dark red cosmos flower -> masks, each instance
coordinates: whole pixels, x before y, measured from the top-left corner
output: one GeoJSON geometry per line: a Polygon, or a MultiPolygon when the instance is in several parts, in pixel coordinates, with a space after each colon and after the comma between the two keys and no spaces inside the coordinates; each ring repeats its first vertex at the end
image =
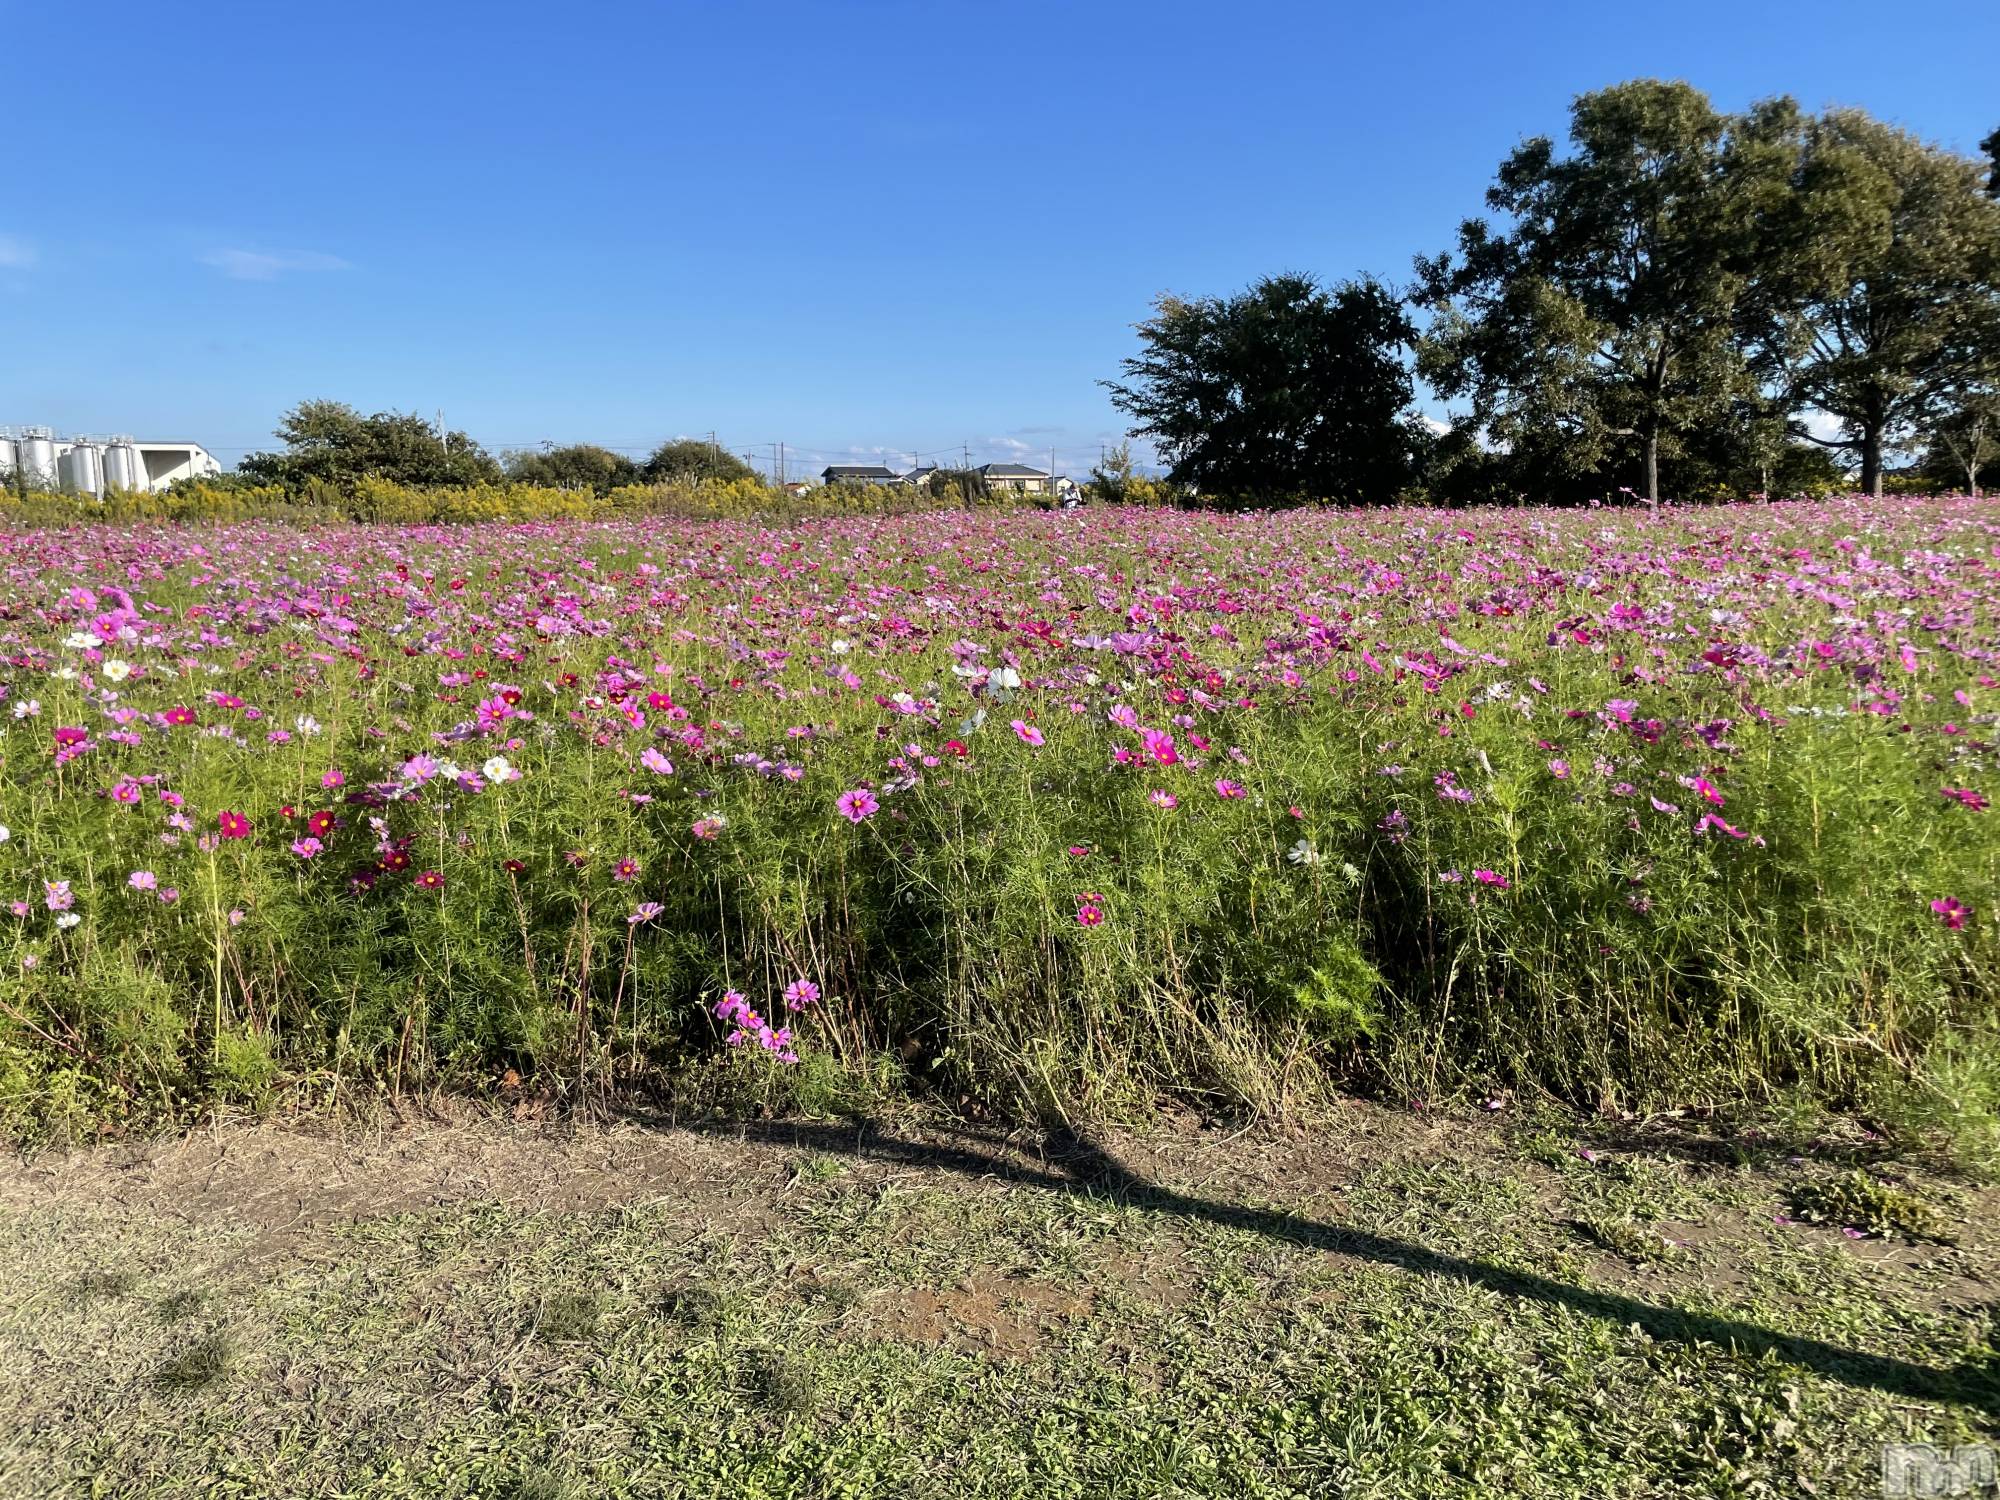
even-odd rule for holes
{"type": "Polygon", "coordinates": [[[337,820],[334,813],[330,810],[321,809],[308,816],[308,832],[315,836],[323,837],[335,828],[337,820]]]}
{"type": "Polygon", "coordinates": [[[511,858],[503,861],[503,867],[508,873],[517,875],[525,872],[527,868],[526,864],[518,859],[511,858]]]}
{"type": "Polygon", "coordinates": [[[433,870],[425,870],[417,875],[414,879],[414,884],[419,888],[426,890],[441,890],[446,884],[445,878],[440,872],[433,870]]]}
{"type": "Polygon", "coordinates": [[[380,857],[379,864],[382,869],[394,872],[398,872],[408,868],[412,862],[408,853],[400,849],[392,849],[380,857]]]}

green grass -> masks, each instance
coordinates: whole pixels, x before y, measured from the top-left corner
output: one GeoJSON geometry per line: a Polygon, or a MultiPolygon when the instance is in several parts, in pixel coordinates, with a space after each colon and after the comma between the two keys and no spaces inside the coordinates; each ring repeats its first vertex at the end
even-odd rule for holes
{"type": "Polygon", "coordinates": [[[342,1150],[260,1127],[111,1171],[86,1154],[57,1164],[50,1185],[10,1169],[0,1190],[0,1494],[439,1496],[1628,1496],[1873,1494],[1883,1442],[1979,1442],[2000,1430],[1990,1298],[1996,1226],[1983,1194],[1910,1176],[1959,1243],[1866,1237],[1784,1220],[1799,1179],[1835,1169],[1773,1156],[1720,1165],[1666,1137],[1583,1155],[1548,1121],[1510,1140],[1488,1121],[1422,1122],[1358,1106],[1326,1140],[1164,1134],[1100,1141],[890,1128],[769,1126],[746,1140],[634,1132],[504,1137],[485,1126],[404,1138],[344,1197],[327,1187],[342,1150]],[[503,1203],[478,1186],[410,1210],[437,1182],[521,1183],[503,1203]],[[615,1156],[620,1163],[576,1202],[579,1174],[615,1156]]]}

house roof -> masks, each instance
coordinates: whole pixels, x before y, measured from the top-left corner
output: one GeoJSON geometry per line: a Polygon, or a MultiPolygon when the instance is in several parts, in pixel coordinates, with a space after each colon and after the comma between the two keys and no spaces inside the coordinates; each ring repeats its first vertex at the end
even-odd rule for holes
{"type": "Polygon", "coordinates": [[[862,466],[858,465],[840,466],[829,466],[823,471],[823,475],[830,480],[843,479],[895,479],[900,477],[894,470],[880,466],[862,466]]]}
{"type": "Polygon", "coordinates": [[[990,463],[980,467],[980,472],[988,477],[1011,478],[1048,478],[1047,472],[1034,468],[1017,464],[999,463],[990,463]]]}

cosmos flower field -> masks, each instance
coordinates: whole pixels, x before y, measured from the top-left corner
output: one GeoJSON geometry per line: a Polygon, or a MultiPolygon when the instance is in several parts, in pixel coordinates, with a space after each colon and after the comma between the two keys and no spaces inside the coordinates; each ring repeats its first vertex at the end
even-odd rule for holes
{"type": "Polygon", "coordinates": [[[816,1110],[906,1086],[1007,1110],[1288,1110],[1340,1086],[1417,1100],[1538,1092],[1620,1109],[1813,1102],[1979,1150],[2000,1097],[1995,935],[2000,505],[1960,497],[1662,510],[942,513],[785,526],[639,519],[466,527],[85,527],[0,533],[0,1098],[15,1121],[112,1120],[222,1100],[464,1083],[580,1094],[692,1086],[816,1110]]]}

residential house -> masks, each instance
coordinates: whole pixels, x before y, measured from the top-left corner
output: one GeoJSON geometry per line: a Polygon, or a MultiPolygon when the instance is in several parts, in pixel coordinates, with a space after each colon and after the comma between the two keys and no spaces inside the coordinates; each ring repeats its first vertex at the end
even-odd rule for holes
{"type": "Polygon", "coordinates": [[[1045,471],[1018,464],[990,463],[980,467],[979,471],[984,478],[989,489],[995,491],[1006,490],[1028,494],[1047,494],[1050,489],[1050,475],[1045,471]]]}
{"type": "Polygon", "coordinates": [[[902,476],[891,469],[880,466],[846,465],[833,465],[823,469],[821,477],[825,484],[853,483],[868,484],[899,484],[905,482],[902,476]]]}

